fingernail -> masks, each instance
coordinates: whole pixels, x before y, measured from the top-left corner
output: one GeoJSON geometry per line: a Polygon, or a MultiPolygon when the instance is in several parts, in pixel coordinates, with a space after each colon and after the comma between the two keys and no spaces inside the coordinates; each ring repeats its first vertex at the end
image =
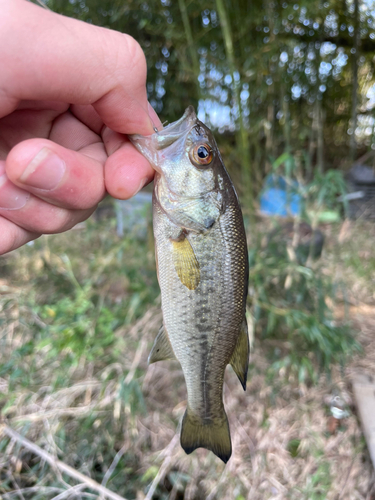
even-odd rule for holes
{"type": "Polygon", "coordinates": [[[11,183],[5,174],[0,176],[0,209],[13,210],[19,209],[24,207],[26,203],[30,196],[30,194],[11,183]]]}
{"type": "Polygon", "coordinates": [[[163,126],[158,116],[153,108],[149,102],[148,103],[148,113],[153,126],[160,130],[164,127],[163,126]]]}
{"type": "Polygon", "coordinates": [[[146,178],[142,178],[137,189],[133,194],[132,196],[134,196],[145,186],[148,181],[148,179],[146,178]]]}
{"type": "Polygon", "coordinates": [[[43,148],[33,159],[28,165],[20,178],[20,181],[28,186],[45,190],[52,190],[59,184],[65,172],[66,168],[65,162],[57,155],[47,148],[43,148]]]}

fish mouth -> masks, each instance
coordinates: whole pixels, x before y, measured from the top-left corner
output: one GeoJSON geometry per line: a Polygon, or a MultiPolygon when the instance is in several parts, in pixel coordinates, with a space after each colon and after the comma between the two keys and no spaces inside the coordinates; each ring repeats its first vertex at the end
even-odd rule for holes
{"type": "Polygon", "coordinates": [[[138,151],[147,158],[155,170],[160,171],[158,164],[158,152],[166,148],[188,134],[192,128],[197,122],[197,117],[193,106],[190,105],[185,111],[182,117],[178,120],[168,125],[161,130],[154,133],[148,136],[136,135],[130,135],[129,138],[138,151]]]}
{"type": "Polygon", "coordinates": [[[152,135],[155,148],[159,150],[166,148],[184,135],[189,132],[196,122],[197,121],[197,117],[193,106],[190,105],[185,111],[182,117],[178,120],[168,125],[159,132],[159,131],[152,135]]]}

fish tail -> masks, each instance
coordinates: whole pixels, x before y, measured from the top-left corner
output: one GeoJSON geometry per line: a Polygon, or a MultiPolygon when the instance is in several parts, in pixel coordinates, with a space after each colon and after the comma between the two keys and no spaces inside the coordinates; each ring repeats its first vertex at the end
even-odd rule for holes
{"type": "Polygon", "coordinates": [[[182,422],[181,434],[180,439],[182,447],[187,454],[189,454],[199,447],[205,448],[211,451],[225,463],[229,460],[232,452],[230,433],[227,416],[224,410],[218,419],[214,421],[211,420],[206,423],[201,419],[197,418],[188,408],[185,413],[182,422]]]}

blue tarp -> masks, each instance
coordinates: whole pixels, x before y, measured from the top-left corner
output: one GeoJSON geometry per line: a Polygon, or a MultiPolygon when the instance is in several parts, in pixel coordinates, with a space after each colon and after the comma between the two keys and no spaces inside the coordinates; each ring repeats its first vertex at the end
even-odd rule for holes
{"type": "Polygon", "coordinates": [[[301,214],[301,196],[296,192],[299,186],[296,181],[290,181],[288,184],[284,177],[270,174],[266,177],[260,199],[260,210],[262,214],[267,215],[288,216],[301,214]]]}

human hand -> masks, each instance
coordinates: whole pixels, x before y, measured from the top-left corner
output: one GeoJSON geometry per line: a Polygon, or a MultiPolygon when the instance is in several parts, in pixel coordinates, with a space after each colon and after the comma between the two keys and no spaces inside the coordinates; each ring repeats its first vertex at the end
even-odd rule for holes
{"type": "Polygon", "coordinates": [[[132,37],[55,14],[23,0],[0,0],[0,58],[1,62],[0,85],[0,255],[18,247],[44,233],[55,233],[64,231],[90,216],[106,192],[119,199],[128,199],[153,178],[153,169],[128,140],[126,134],[138,133],[145,135],[153,133],[153,125],[161,126],[159,119],[147,101],[146,87],[146,62],[141,48],[132,37]]]}

